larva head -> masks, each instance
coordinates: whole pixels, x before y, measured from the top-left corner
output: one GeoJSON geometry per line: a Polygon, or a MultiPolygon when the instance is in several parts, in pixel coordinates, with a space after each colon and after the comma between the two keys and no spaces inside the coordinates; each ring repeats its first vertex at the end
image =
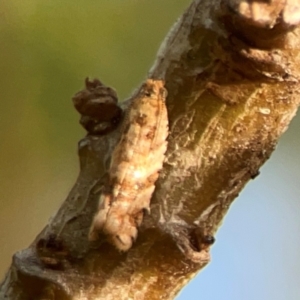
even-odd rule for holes
{"type": "Polygon", "coordinates": [[[157,99],[158,97],[161,98],[162,101],[166,101],[165,100],[167,96],[167,91],[164,87],[164,83],[165,84],[163,80],[148,79],[142,86],[141,89],[142,94],[144,94],[144,96],[157,99]]]}

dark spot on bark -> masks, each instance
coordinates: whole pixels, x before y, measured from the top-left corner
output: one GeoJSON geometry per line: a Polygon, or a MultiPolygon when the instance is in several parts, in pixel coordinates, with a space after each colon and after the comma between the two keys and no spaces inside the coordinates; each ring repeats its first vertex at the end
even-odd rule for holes
{"type": "Polygon", "coordinates": [[[255,179],[260,173],[260,171],[259,170],[255,170],[254,172],[254,169],[251,173],[251,179],[255,179]]]}
{"type": "Polygon", "coordinates": [[[210,235],[205,235],[207,236],[203,236],[202,239],[202,243],[205,244],[210,245],[214,244],[215,240],[215,239],[214,237],[210,235]]]}
{"type": "Polygon", "coordinates": [[[57,237],[56,234],[50,234],[49,236],[45,238],[41,238],[37,243],[37,248],[47,248],[48,250],[55,251],[62,251],[64,250],[64,246],[62,240],[57,237]]]}
{"type": "Polygon", "coordinates": [[[189,234],[190,240],[191,245],[198,251],[200,252],[201,250],[208,249],[215,241],[215,239],[212,235],[208,234],[203,234],[202,230],[199,228],[195,228],[191,230],[189,234]]]}

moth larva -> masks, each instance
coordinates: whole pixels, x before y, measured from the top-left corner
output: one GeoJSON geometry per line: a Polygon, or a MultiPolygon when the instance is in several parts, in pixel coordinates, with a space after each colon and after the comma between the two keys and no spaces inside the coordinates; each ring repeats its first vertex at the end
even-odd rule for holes
{"type": "Polygon", "coordinates": [[[109,171],[109,183],[100,197],[98,211],[95,216],[89,234],[89,240],[96,240],[98,237],[98,232],[102,230],[109,238],[112,243],[120,250],[126,251],[131,247],[133,242],[137,236],[137,227],[141,224],[143,216],[143,210],[149,210],[150,206],[150,200],[155,188],[155,183],[158,177],[163,164],[165,152],[167,148],[168,124],[168,119],[165,101],[167,93],[162,80],[148,79],[141,87],[133,99],[123,122],[123,131],[119,142],[113,151],[109,171]]]}

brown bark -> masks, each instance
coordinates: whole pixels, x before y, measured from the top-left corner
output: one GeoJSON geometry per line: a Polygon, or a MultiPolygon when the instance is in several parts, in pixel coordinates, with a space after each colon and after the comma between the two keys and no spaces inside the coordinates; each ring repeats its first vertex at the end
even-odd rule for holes
{"type": "Polygon", "coordinates": [[[197,243],[197,237],[214,235],[230,205],[247,182],[256,176],[261,165],[269,158],[280,136],[287,128],[299,105],[299,30],[296,26],[299,22],[300,1],[279,1],[195,0],[174,26],[163,43],[148,77],[165,80],[168,93],[167,101],[170,131],[165,162],[151,202],[151,214],[146,216],[139,230],[139,236],[133,247],[126,253],[119,252],[103,240],[97,245],[88,244],[87,237],[93,214],[96,210],[99,195],[110,154],[120,135],[119,128],[107,135],[86,137],[78,144],[81,170],[77,182],[59,211],[29,248],[15,254],[10,268],[0,290],[0,299],[173,299],[180,290],[208,261],[208,250],[197,243]]]}

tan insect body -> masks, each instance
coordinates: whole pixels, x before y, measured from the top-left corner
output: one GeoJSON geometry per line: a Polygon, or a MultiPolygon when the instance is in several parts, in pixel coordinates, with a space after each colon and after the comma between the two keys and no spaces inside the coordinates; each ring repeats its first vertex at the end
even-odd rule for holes
{"type": "Polygon", "coordinates": [[[109,172],[109,185],[108,192],[102,193],[100,198],[98,211],[94,218],[90,231],[89,239],[94,240],[98,238],[98,232],[102,230],[117,248],[124,251],[128,250],[137,236],[137,227],[141,224],[143,216],[143,210],[150,210],[150,200],[155,188],[155,183],[159,175],[159,171],[162,167],[167,147],[168,125],[167,109],[165,104],[166,92],[163,81],[159,80],[148,79],[143,85],[132,101],[123,125],[123,132],[119,142],[113,151],[111,161],[109,172]]]}

